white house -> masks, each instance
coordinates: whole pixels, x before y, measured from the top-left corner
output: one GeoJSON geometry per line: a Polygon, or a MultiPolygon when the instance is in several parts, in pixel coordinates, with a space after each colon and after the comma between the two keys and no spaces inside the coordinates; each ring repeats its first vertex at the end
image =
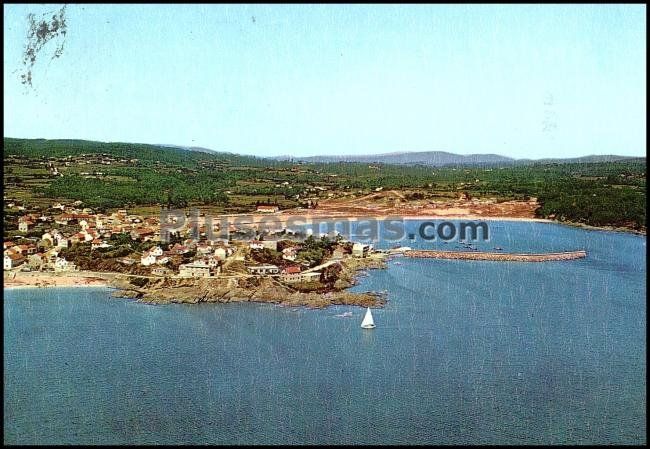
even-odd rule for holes
{"type": "Polygon", "coordinates": [[[30,227],[33,225],[33,222],[29,220],[20,220],[18,224],[18,230],[21,232],[28,232],[30,227]]]}
{"type": "Polygon", "coordinates": [[[162,256],[163,252],[163,251],[159,246],[155,246],[150,249],[149,252],[150,253],[157,257],[160,256],[162,256]]]}
{"type": "Polygon", "coordinates": [[[56,246],[62,248],[66,248],[70,246],[70,240],[62,235],[59,235],[55,238],[57,238],[57,242],[56,246]]]}
{"type": "Polygon", "coordinates": [[[152,265],[158,263],[163,264],[168,262],[168,258],[163,259],[158,259],[163,255],[163,251],[160,247],[156,246],[144,252],[141,258],[141,265],[146,266],[152,265]],[[157,261],[159,260],[162,262],[157,261]]]}
{"type": "Polygon", "coordinates": [[[212,252],[212,248],[207,244],[205,243],[201,243],[197,245],[196,249],[196,253],[202,255],[206,255],[212,252]]]}
{"type": "Polygon", "coordinates": [[[249,244],[250,249],[263,249],[265,246],[263,242],[261,241],[256,240],[252,240],[249,244]]]}
{"type": "Polygon", "coordinates": [[[148,252],[145,252],[141,257],[141,265],[146,266],[152,265],[156,263],[156,256],[148,252]]]}
{"type": "Polygon", "coordinates": [[[76,270],[76,266],[73,262],[68,262],[65,258],[61,258],[57,257],[54,264],[54,270],[57,271],[72,271],[76,270]]]}
{"type": "Polygon", "coordinates": [[[152,274],[158,276],[169,276],[173,275],[173,273],[170,269],[163,267],[157,267],[152,269],[152,274]]]}
{"type": "Polygon", "coordinates": [[[252,274],[261,275],[278,274],[281,270],[275,265],[268,264],[266,265],[247,266],[248,271],[252,274]]]}
{"type": "Polygon", "coordinates": [[[372,245],[359,243],[358,242],[353,244],[352,253],[353,257],[365,257],[372,249],[372,245]]]}
{"type": "Polygon", "coordinates": [[[94,234],[84,230],[79,233],[77,233],[83,238],[84,242],[88,242],[94,240],[94,239],[96,236],[94,234]]]}
{"type": "Polygon", "coordinates": [[[188,264],[184,264],[179,266],[179,277],[211,277],[211,267],[206,263],[202,261],[196,261],[188,264]]]}
{"type": "Polygon", "coordinates": [[[24,262],[25,258],[20,254],[13,253],[15,254],[6,255],[5,253],[4,258],[4,270],[8,270],[20,265],[24,262]]]}
{"type": "Polygon", "coordinates": [[[218,258],[213,256],[214,257],[209,257],[204,261],[212,268],[219,266],[220,262],[220,258],[219,260],[218,258]]]}
{"type": "Polygon", "coordinates": [[[276,205],[265,205],[261,204],[263,205],[258,205],[256,209],[258,212],[271,213],[276,213],[279,211],[279,207],[276,205]]]}
{"type": "Polygon", "coordinates": [[[282,281],[290,283],[309,282],[314,282],[320,280],[321,272],[309,272],[305,273],[289,274],[284,274],[280,277],[282,281]]]}
{"type": "Polygon", "coordinates": [[[219,247],[214,250],[214,257],[220,260],[225,260],[227,256],[227,252],[225,248],[221,247],[219,247]]]}
{"type": "Polygon", "coordinates": [[[288,247],[290,248],[286,248],[282,251],[283,255],[283,259],[292,261],[296,261],[295,260],[297,256],[298,248],[296,247],[288,247]]]}
{"type": "Polygon", "coordinates": [[[278,240],[263,240],[262,243],[264,248],[270,249],[274,251],[277,251],[278,240]]]}
{"type": "Polygon", "coordinates": [[[92,250],[100,248],[108,248],[112,246],[112,245],[107,243],[104,241],[100,239],[94,239],[91,243],[91,250],[92,250]]]}

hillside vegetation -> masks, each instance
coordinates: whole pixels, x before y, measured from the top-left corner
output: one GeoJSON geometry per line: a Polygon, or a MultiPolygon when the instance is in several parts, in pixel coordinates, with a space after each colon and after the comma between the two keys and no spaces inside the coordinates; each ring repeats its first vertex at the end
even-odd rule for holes
{"type": "Polygon", "coordinates": [[[5,138],[3,151],[5,198],[40,205],[56,200],[82,200],[86,206],[102,209],[141,206],[160,206],[183,207],[194,205],[212,206],[216,212],[250,212],[258,202],[274,202],[285,208],[315,204],[321,199],[345,194],[364,195],[378,188],[408,190],[408,194],[429,198],[455,196],[462,192],[472,197],[495,197],[500,200],[538,198],[538,216],[598,226],[620,226],[636,229],[645,229],[646,159],[642,158],[610,162],[576,163],[535,163],[523,166],[455,166],[441,167],[354,163],[298,163],[225,153],[190,151],[168,146],[121,143],[106,143],[77,140],[54,140],[5,138]]]}

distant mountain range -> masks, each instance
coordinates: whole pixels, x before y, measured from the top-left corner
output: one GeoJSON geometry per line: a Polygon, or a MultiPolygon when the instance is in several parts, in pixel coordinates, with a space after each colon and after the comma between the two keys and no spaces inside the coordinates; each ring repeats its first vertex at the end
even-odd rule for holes
{"type": "Polygon", "coordinates": [[[73,139],[25,139],[4,137],[4,152],[17,146],[22,147],[26,145],[34,151],[40,154],[50,153],[65,154],[73,149],[83,152],[109,152],[114,150],[121,154],[133,157],[141,157],[143,152],[147,152],[149,158],[155,158],[155,151],[161,151],[170,157],[167,150],[171,150],[194,153],[193,157],[202,158],[214,156],[242,162],[262,164],[266,161],[287,161],[313,163],[349,162],[406,165],[447,166],[506,166],[557,163],[580,163],[630,161],[636,160],[645,163],[646,157],[607,155],[593,155],[571,158],[517,159],[495,154],[476,154],[464,155],[441,151],[409,152],[398,152],[364,155],[304,156],[287,156],[265,157],[246,155],[225,151],[218,151],[202,147],[167,144],[152,145],[148,144],[116,143],[99,142],[73,139]]]}
{"type": "Polygon", "coordinates": [[[525,165],[537,163],[573,163],[606,162],[634,159],[646,159],[637,157],[610,155],[593,155],[571,158],[520,159],[516,159],[495,154],[477,154],[463,155],[440,151],[428,151],[424,152],[401,152],[352,156],[351,155],[298,157],[294,156],[278,156],[270,159],[285,161],[289,160],[299,162],[328,163],[335,162],[352,162],[412,165],[444,166],[449,165],[504,165],[525,165]]]}

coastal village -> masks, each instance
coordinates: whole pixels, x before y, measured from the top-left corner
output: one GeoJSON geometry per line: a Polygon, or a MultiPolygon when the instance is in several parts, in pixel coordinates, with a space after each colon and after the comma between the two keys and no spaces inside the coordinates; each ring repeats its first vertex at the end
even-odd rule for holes
{"type": "MultiPolygon", "coordinates": [[[[347,259],[380,258],[386,254],[375,251],[372,245],[347,241],[340,236],[334,239],[324,236],[315,237],[281,227],[277,229],[229,226],[229,238],[214,237],[207,231],[205,221],[198,226],[199,236],[193,235],[191,223],[187,223],[172,234],[168,242],[162,241],[159,217],[137,215],[121,209],[109,214],[96,213],[78,200],[71,204],[54,203],[45,211],[30,211],[14,201],[5,201],[5,208],[17,208],[25,213],[18,218],[18,230],[14,239],[3,241],[5,276],[18,272],[43,272],[66,273],[81,271],[111,271],[144,278],[172,278],[271,277],[286,285],[297,286],[305,284],[317,286],[326,282],[327,277],[332,285],[336,280],[336,265],[347,259]]],[[[257,214],[266,215],[278,212],[277,205],[261,204],[256,207],[257,214]]]]}
{"type": "MultiPolygon", "coordinates": [[[[177,180],[201,175],[201,170],[223,170],[221,160],[199,160],[195,166],[161,158],[145,149],[136,159],[133,151],[118,155],[107,152],[64,155],[56,153],[38,157],[10,153],[5,156],[6,191],[4,198],[4,280],[11,285],[59,285],[76,282],[112,283],[118,277],[129,284],[118,288],[140,287],[138,294],[145,295],[157,284],[158,296],[171,295],[166,289],[177,285],[194,286],[194,291],[186,294],[187,298],[201,297],[202,281],[234,289],[230,294],[269,298],[286,297],[287,292],[327,294],[342,291],[354,284],[354,273],[359,270],[383,267],[387,255],[400,251],[409,257],[475,260],[522,261],[566,260],[585,257],[584,250],[555,254],[505,254],[502,247],[486,254],[465,243],[460,252],[440,251],[413,251],[400,248],[383,251],[363,243],[348,241],[341,236],[309,235],[306,230],[290,229],[287,219],[302,215],[314,219],[352,219],[356,217],[453,218],[473,220],[487,218],[543,220],[535,216],[540,204],[534,195],[519,199],[500,198],[496,195],[473,196],[467,192],[468,184],[464,180],[448,192],[434,192],[434,183],[415,189],[389,188],[385,185],[353,188],[336,173],[324,174],[296,163],[273,172],[273,190],[264,190],[268,180],[261,175],[266,169],[250,168],[246,179],[235,182],[223,192],[229,205],[206,210],[217,218],[216,227],[207,230],[206,216],[191,217],[187,211],[184,222],[169,239],[161,235],[160,212],[166,208],[189,209],[190,202],[174,203],[168,198],[117,200],[122,191],[110,190],[110,186],[139,186],[148,179],[141,173],[163,176],[173,173],[177,180]],[[70,187],[81,188],[73,195],[64,188],[59,195],[45,189],[47,185],[70,178],[70,187]],[[242,218],[242,214],[260,223],[225,224],[229,229],[219,229],[218,217],[242,218]],[[72,200],[88,191],[97,192],[87,205],[82,199],[72,200]],[[261,287],[254,280],[271,280],[270,284],[261,287]],[[281,292],[272,289],[280,285],[289,289],[281,292]]],[[[486,168],[467,181],[479,186],[482,176],[490,176],[492,169],[486,168]]],[[[372,164],[366,168],[374,172],[387,169],[372,164]]],[[[426,176],[437,177],[438,169],[426,176]]],[[[469,176],[469,167],[461,170],[469,176]]]]}

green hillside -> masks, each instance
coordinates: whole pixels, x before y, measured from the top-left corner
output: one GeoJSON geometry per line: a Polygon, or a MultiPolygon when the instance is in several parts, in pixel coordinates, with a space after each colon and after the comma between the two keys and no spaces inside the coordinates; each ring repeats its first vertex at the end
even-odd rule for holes
{"type": "Polygon", "coordinates": [[[541,205],[537,212],[539,216],[599,226],[623,226],[635,229],[645,228],[646,160],[642,158],[611,162],[579,163],[535,163],[527,166],[481,167],[440,167],[353,163],[294,163],[226,153],[209,153],[157,145],[97,142],[78,140],[53,140],[4,138],[3,156],[5,197],[43,206],[54,199],[83,201],[85,205],[100,209],[140,206],[159,206],[184,207],[192,205],[212,206],[216,212],[247,212],[253,210],[256,202],[272,201],[284,208],[300,206],[307,202],[347,193],[364,194],[380,187],[387,189],[403,189],[414,198],[447,198],[463,192],[474,197],[495,197],[500,200],[537,198],[541,205]]]}

